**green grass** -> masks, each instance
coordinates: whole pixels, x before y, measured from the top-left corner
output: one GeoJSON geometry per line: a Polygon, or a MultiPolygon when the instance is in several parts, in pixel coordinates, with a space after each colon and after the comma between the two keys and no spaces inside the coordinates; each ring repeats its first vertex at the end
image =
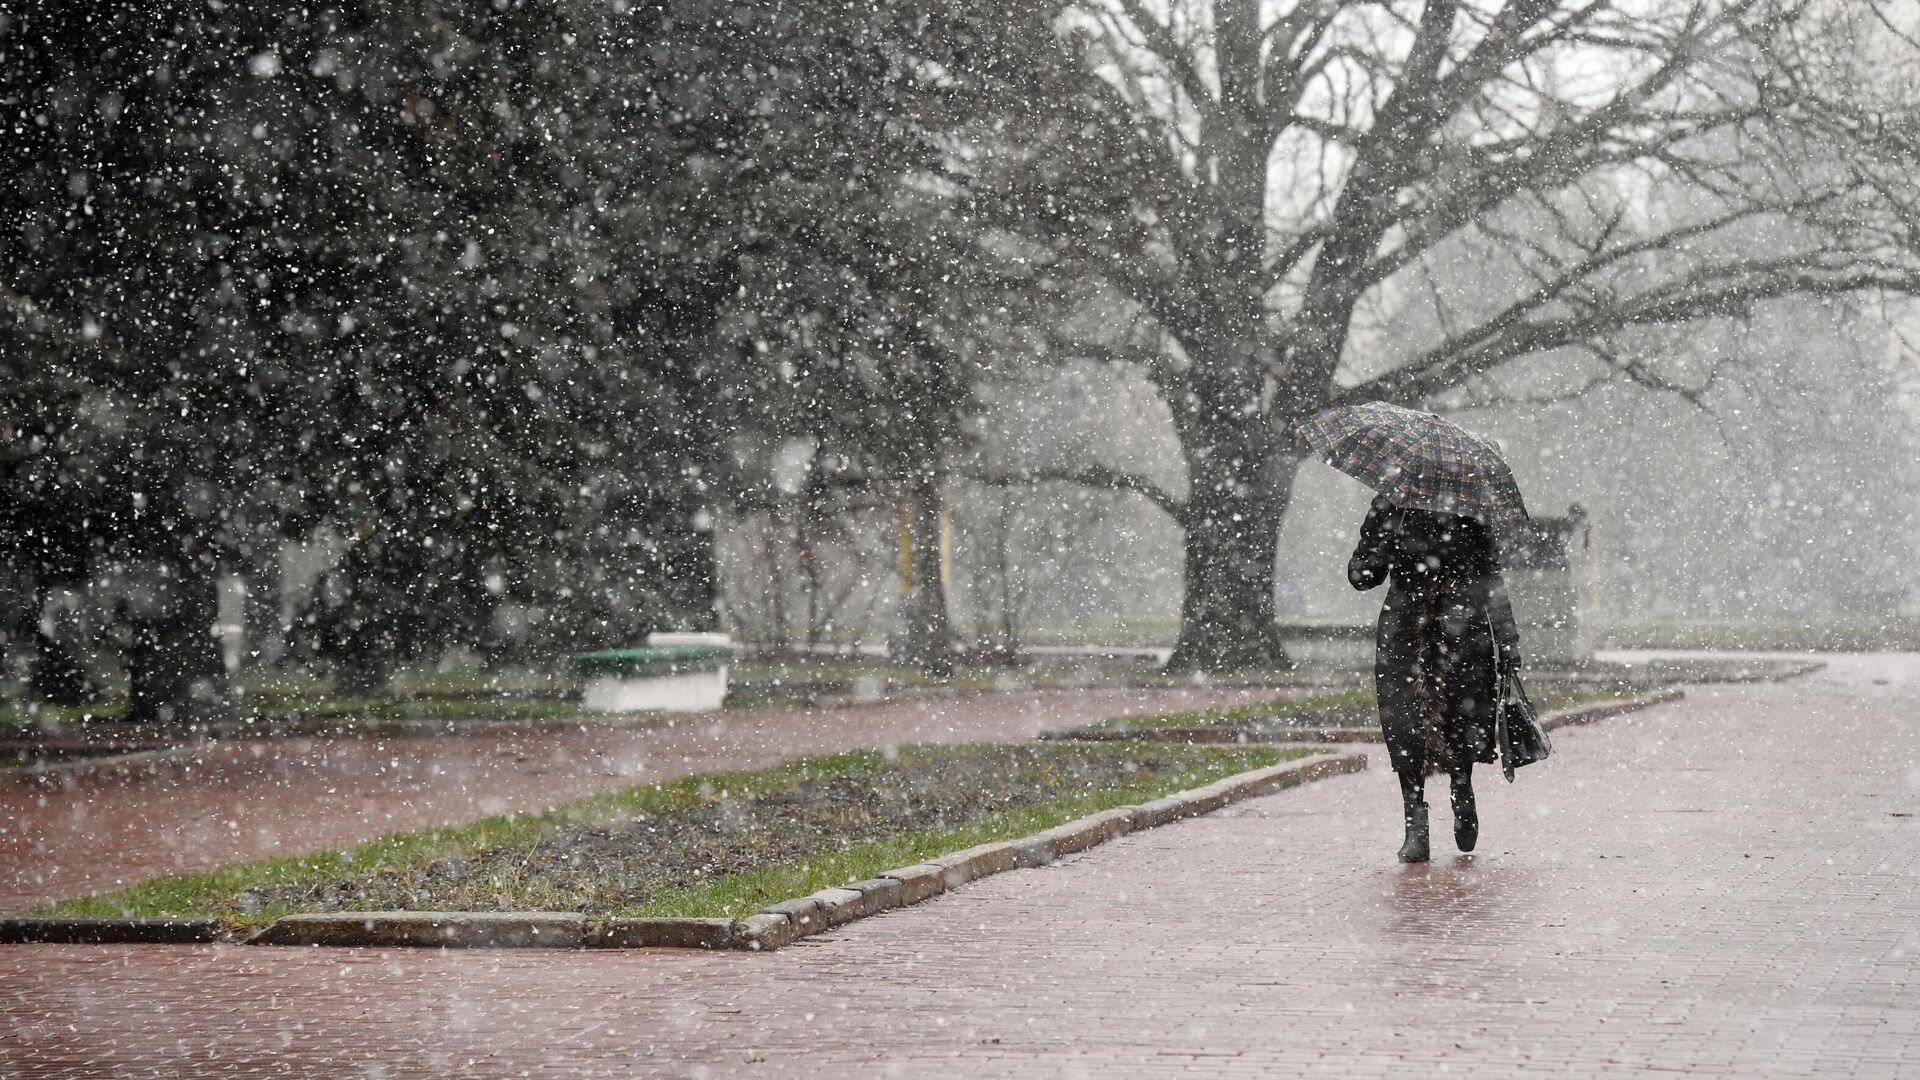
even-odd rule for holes
{"type": "MultiPolygon", "coordinates": [[[[391,695],[379,697],[340,697],[332,693],[325,678],[294,672],[244,673],[235,679],[236,716],[266,723],[306,720],[526,721],[583,716],[579,702],[566,694],[575,683],[571,678],[517,669],[494,673],[405,671],[393,676],[391,695]]],[[[1126,680],[1102,672],[1093,676],[1050,669],[1035,671],[964,667],[948,677],[937,677],[875,658],[803,657],[745,660],[731,668],[728,708],[800,708],[816,704],[820,699],[852,696],[864,687],[880,694],[931,687],[987,689],[1032,685],[1124,684],[1126,680]]],[[[26,700],[19,686],[0,685],[0,727],[27,730],[120,719],[125,709],[124,693],[87,706],[67,707],[26,700]]]]}
{"type": "MultiPolygon", "coordinates": [[[[407,871],[446,855],[495,848],[526,848],[564,825],[607,823],[682,809],[711,798],[777,792],[809,780],[887,769],[918,756],[952,752],[959,747],[906,747],[892,753],[861,751],[804,759],[766,769],[705,774],[589,797],[543,812],[491,816],[453,827],[387,835],[353,847],[235,864],[207,872],[153,878],[117,890],[41,906],[34,913],[95,916],[214,915],[242,927],[263,925],[298,908],[282,905],[244,912],[232,906],[238,893],[255,887],[362,878],[388,871],[407,871]]],[[[802,860],[764,866],[701,883],[659,890],[643,904],[593,914],[719,916],[746,914],[768,904],[980,843],[1019,836],[1114,806],[1148,800],[1251,769],[1303,756],[1314,751],[1257,747],[1193,750],[1195,766],[1174,773],[1097,788],[986,815],[949,827],[917,830],[840,850],[822,850],[802,860]]],[[[580,901],[563,895],[528,896],[528,909],[581,910],[580,901]]]]}
{"type": "Polygon", "coordinates": [[[271,703],[248,701],[241,703],[241,715],[271,722],[275,720],[349,718],[383,720],[429,720],[474,721],[537,719],[579,716],[583,710],[578,702],[560,697],[533,698],[519,697],[435,697],[343,698],[318,696],[284,699],[271,703]]]}
{"type": "Polygon", "coordinates": [[[1108,687],[1147,688],[1192,686],[1197,683],[1286,687],[1324,683],[1327,672],[1247,671],[1209,677],[1164,673],[1150,658],[1035,654],[1014,665],[959,663],[949,676],[931,676],[917,669],[869,656],[787,654],[749,657],[730,668],[729,705],[756,705],[768,702],[805,704],[809,698],[847,696],[862,688],[885,693],[936,687],[1008,690],[1012,689],[1108,687]]]}
{"type": "Polygon", "coordinates": [[[348,878],[417,865],[454,852],[528,844],[564,824],[593,824],[679,809],[721,793],[745,794],[776,790],[807,780],[880,767],[885,757],[878,751],[860,751],[803,759],[766,769],[702,774],[583,798],[545,811],[495,815],[444,828],[388,834],[355,846],[233,864],[206,872],[155,877],[124,888],[41,906],[34,913],[100,916],[207,914],[233,915],[241,924],[267,922],[290,911],[269,909],[252,916],[240,916],[224,907],[235,894],[247,888],[315,878],[348,878]]]}
{"type": "Polygon", "coordinates": [[[666,891],[647,903],[614,913],[633,916],[736,917],[751,913],[768,904],[850,882],[980,844],[1029,835],[1102,810],[1151,800],[1250,770],[1309,755],[1312,750],[1255,748],[1218,751],[1221,760],[1177,776],[1112,786],[990,814],[957,827],[918,830],[885,840],[823,854],[798,863],[788,863],[726,876],[711,883],[666,891]]]}
{"type": "Polygon", "coordinates": [[[1375,701],[1372,688],[1357,688],[1332,692],[1279,698],[1261,702],[1146,715],[1116,717],[1090,726],[1107,729],[1131,729],[1236,726],[1266,722],[1296,721],[1335,709],[1358,710],[1371,707],[1375,701]]]}
{"type": "MultiPolygon", "coordinates": [[[[338,698],[327,695],[298,695],[261,700],[247,697],[237,703],[236,714],[240,719],[266,723],[330,719],[485,721],[572,718],[582,714],[580,703],[564,698],[481,698],[455,697],[338,698]]],[[[125,700],[110,700],[93,705],[72,707],[11,700],[0,703],[0,726],[29,730],[121,719],[125,708],[125,700]]]]}
{"type": "Polygon", "coordinates": [[[932,676],[914,667],[895,664],[878,657],[790,654],[774,656],[745,658],[729,669],[729,694],[745,697],[768,695],[792,697],[852,694],[864,683],[880,690],[932,686],[991,688],[1007,669],[960,665],[948,676],[932,676]]]}
{"type": "MultiPolygon", "coordinates": [[[[1117,717],[1087,726],[1091,729],[1126,730],[1214,727],[1253,727],[1323,720],[1329,712],[1335,715],[1324,721],[1334,726],[1364,725],[1375,721],[1376,698],[1373,688],[1367,687],[1236,705],[1157,714],[1117,717]]],[[[1528,687],[1534,704],[1542,713],[1600,701],[1623,700],[1648,692],[1640,688],[1537,687],[1528,687]]]]}
{"type": "Polygon", "coordinates": [[[44,728],[59,728],[95,720],[117,720],[124,709],[124,701],[114,700],[83,706],[66,706],[32,700],[16,696],[0,697],[0,727],[28,731],[44,728]]]}
{"type": "MultiPolygon", "coordinates": [[[[378,697],[343,697],[333,694],[328,677],[296,670],[242,671],[232,678],[236,713],[242,719],[273,721],[340,718],[454,720],[516,720],[578,715],[582,709],[569,695],[574,683],[571,677],[534,668],[514,668],[501,670],[409,668],[396,671],[390,679],[390,695],[378,697]]],[[[104,699],[83,706],[61,706],[29,699],[24,684],[0,681],[0,727],[33,729],[121,719],[126,707],[124,682],[107,686],[104,699]]]]}

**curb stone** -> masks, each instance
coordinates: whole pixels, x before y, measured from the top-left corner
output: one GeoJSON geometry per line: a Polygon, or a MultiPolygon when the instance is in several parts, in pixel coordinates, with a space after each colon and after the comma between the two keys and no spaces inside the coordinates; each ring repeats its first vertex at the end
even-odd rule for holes
{"type": "Polygon", "coordinates": [[[1008,841],[1015,850],[1018,868],[1032,868],[1047,865],[1055,861],[1058,857],[1057,849],[1051,838],[1038,834],[1008,841]]]}
{"type": "Polygon", "coordinates": [[[942,878],[947,891],[974,880],[1019,868],[1019,851],[1011,842],[1001,841],[983,844],[931,860],[932,864],[942,868],[942,878]]]}
{"type": "Polygon", "coordinates": [[[24,916],[0,917],[0,944],[198,944],[231,940],[226,927],[214,918],[24,916]]]}
{"type": "Polygon", "coordinates": [[[1216,811],[1226,806],[1230,801],[1228,792],[1211,785],[1194,792],[1186,802],[1185,816],[1195,816],[1216,811]]]}
{"type": "Polygon", "coordinates": [[[872,915],[903,906],[906,902],[903,883],[899,879],[881,877],[850,883],[846,888],[863,893],[863,911],[865,915],[872,915]]]}
{"type": "MultiPolygon", "coordinates": [[[[1057,855],[1073,854],[1133,831],[1133,807],[1118,807],[1042,831],[1038,836],[1051,840],[1057,855]]],[[[1197,792],[1186,792],[1174,797],[1191,796],[1197,792]]]]}
{"type": "Polygon", "coordinates": [[[901,883],[903,893],[902,906],[919,903],[945,891],[941,867],[927,863],[923,863],[883,872],[880,877],[893,879],[901,883]]]}
{"type": "Polygon", "coordinates": [[[815,896],[806,896],[787,900],[764,907],[759,911],[759,915],[777,915],[787,918],[792,925],[794,936],[801,937],[820,932],[827,928],[826,914],[815,896]]]}
{"type": "Polygon", "coordinates": [[[867,914],[865,903],[866,897],[864,893],[851,887],[837,887],[820,890],[809,897],[815,901],[825,920],[825,928],[836,927],[863,917],[867,914]]]}
{"type": "Polygon", "coordinates": [[[285,916],[246,940],[251,945],[484,948],[582,948],[587,944],[585,915],[559,912],[383,912],[308,913],[285,916]]]}
{"type": "Polygon", "coordinates": [[[1135,809],[1134,820],[1139,828],[1153,828],[1173,822],[1192,813],[1191,805],[1188,801],[1177,796],[1168,796],[1138,805],[1135,809]]]}
{"type": "Polygon", "coordinates": [[[1598,703],[1553,712],[1542,718],[1542,727],[1549,732],[1563,727],[1583,725],[1662,704],[1682,700],[1686,695],[1680,688],[1668,688],[1624,701],[1598,703]]]}
{"type": "Polygon", "coordinates": [[[738,947],[753,951],[772,951],[792,943],[798,936],[791,920],[781,914],[758,914],[735,922],[733,940],[738,947]]]}
{"type": "Polygon", "coordinates": [[[587,925],[584,944],[588,948],[619,949],[645,947],[720,949],[733,947],[735,922],[728,918],[611,918],[587,925]]]}

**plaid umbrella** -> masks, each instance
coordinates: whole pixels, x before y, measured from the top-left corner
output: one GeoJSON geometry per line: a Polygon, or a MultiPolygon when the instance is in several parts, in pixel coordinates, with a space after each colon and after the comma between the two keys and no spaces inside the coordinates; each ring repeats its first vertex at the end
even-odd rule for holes
{"type": "Polygon", "coordinates": [[[1477,518],[1491,525],[1527,519],[1521,494],[1509,468],[1491,442],[1435,414],[1376,401],[1360,405],[1330,408],[1296,424],[1296,430],[1324,461],[1377,490],[1395,505],[1477,518]]]}

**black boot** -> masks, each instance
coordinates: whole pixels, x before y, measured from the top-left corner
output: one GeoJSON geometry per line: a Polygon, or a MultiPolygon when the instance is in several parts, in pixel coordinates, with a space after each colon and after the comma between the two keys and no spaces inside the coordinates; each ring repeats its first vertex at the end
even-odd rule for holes
{"type": "Polygon", "coordinates": [[[1424,800],[1424,778],[1417,776],[1411,779],[1403,774],[1400,778],[1403,797],[1403,813],[1406,831],[1404,842],[1398,854],[1399,861],[1405,863],[1419,863],[1429,861],[1430,853],[1428,808],[1424,800]]]}
{"type": "Polygon", "coordinates": [[[1454,833],[1458,849],[1463,852],[1472,852],[1477,842],[1479,825],[1475,798],[1471,783],[1470,774],[1453,776],[1451,786],[1451,803],[1454,819],[1454,833]]]}

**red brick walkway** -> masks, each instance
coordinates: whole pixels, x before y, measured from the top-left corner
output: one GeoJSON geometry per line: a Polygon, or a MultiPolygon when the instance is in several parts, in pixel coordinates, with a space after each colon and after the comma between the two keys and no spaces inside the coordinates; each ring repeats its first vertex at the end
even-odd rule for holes
{"type": "Polygon", "coordinates": [[[1132,713],[1180,710],[1277,696],[1275,691],[1175,690],[1042,691],[913,700],[812,711],[774,710],[695,715],[655,729],[552,726],[458,737],[286,739],[231,743],[199,760],[160,765],[151,772],[72,779],[60,788],[22,779],[0,780],[0,912],[91,891],[154,874],[197,870],[267,854],[290,854],[362,841],[385,833],[459,822],[491,813],[544,808],[582,795],[699,771],[755,767],[798,756],[899,743],[1028,738],[1038,731],[1132,713]]]}
{"type": "Polygon", "coordinates": [[[1328,781],[1129,838],[1044,869],[997,876],[927,904],[858,923],[769,956],[675,953],[488,953],[30,946],[0,950],[0,1075],[338,1075],[1007,1076],[1611,1076],[1660,1072],[1731,1076],[1920,1077],[1920,905],[1920,656],[1838,659],[1831,671],[1786,684],[1701,689],[1681,703],[1557,735],[1557,756],[1512,785],[1483,784],[1484,852],[1409,869],[1393,865],[1395,792],[1384,770],[1328,781]]]}

